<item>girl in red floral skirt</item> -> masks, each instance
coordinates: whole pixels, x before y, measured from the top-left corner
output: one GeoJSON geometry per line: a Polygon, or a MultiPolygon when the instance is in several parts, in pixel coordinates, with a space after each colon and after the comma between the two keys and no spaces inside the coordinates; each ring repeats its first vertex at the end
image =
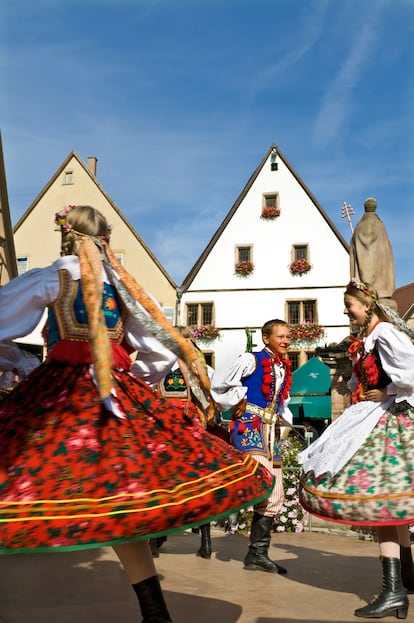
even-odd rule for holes
{"type": "Polygon", "coordinates": [[[24,378],[26,361],[12,339],[31,333],[48,308],[47,338],[48,358],[0,402],[0,553],[39,552],[113,546],[129,577],[139,600],[144,623],[169,623],[170,619],[155,570],[147,539],[197,525],[269,497],[273,484],[271,475],[255,461],[204,430],[197,419],[189,416],[163,398],[158,398],[149,386],[164,377],[178,356],[185,360],[192,374],[192,380],[203,401],[209,382],[193,348],[167,321],[159,308],[117,261],[108,244],[110,228],[102,214],[90,206],[70,206],[55,215],[62,234],[62,257],[47,268],[33,269],[0,288],[0,371],[14,370],[24,378]],[[138,352],[132,371],[129,353],[138,352]]]}

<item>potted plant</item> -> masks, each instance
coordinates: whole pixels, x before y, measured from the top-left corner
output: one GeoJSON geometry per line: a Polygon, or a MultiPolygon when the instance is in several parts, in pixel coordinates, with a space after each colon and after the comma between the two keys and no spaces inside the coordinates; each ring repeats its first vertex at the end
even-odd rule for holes
{"type": "Polygon", "coordinates": [[[194,339],[210,341],[220,337],[220,329],[210,324],[204,325],[194,325],[189,327],[191,334],[194,339]]]}
{"type": "Polygon", "coordinates": [[[264,206],[262,209],[261,218],[265,220],[270,220],[274,219],[279,216],[280,216],[280,208],[275,206],[264,206]]]}
{"type": "Polygon", "coordinates": [[[304,449],[305,443],[297,437],[290,437],[277,443],[282,457],[283,470],[284,502],[275,521],[274,531],[279,532],[293,532],[298,533],[303,532],[304,528],[308,525],[308,514],[301,505],[299,499],[299,483],[300,465],[298,461],[298,453],[304,449]]]}
{"type": "Polygon", "coordinates": [[[309,342],[318,340],[325,336],[325,328],[317,323],[308,323],[304,322],[299,324],[293,324],[289,325],[290,332],[290,336],[293,341],[309,342]]]}
{"type": "MultiPolygon", "coordinates": [[[[284,502],[277,516],[274,521],[273,532],[302,533],[308,524],[308,513],[301,505],[299,499],[299,476],[301,467],[298,461],[298,455],[306,446],[304,441],[296,437],[290,437],[277,443],[282,457],[283,471],[284,502]]],[[[236,517],[227,518],[223,520],[219,520],[219,525],[223,526],[226,532],[242,534],[248,534],[249,532],[254,512],[253,508],[249,507],[239,511],[236,517]]]]}
{"type": "Polygon", "coordinates": [[[311,270],[312,266],[305,258],[297,258],[289,265],[289,269],[291,273],[291,274],[300,276],[306,273],[311,270]]]}
{"type": "Polygon", "coordinates": [[[240,276],[249,276],[254,270],[254,264],[250,261],[241,261],[235,264],[235,273],[240,276]]]}

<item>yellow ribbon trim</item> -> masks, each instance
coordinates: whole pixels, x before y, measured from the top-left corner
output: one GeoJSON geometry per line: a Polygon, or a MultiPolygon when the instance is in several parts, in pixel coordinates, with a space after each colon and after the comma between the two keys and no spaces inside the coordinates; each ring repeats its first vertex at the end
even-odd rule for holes
{"type": "MultiPolygon", "coordinates": [[[[170,501],[160,504],[151,504],[151,506],[139,509],[130,509],[114,510],[111,506],[111,510],[101,513],[86,513],[71,515],[57,515],[29,517],[0,519],[0,523],[24,521],[31,521],[59,519],[87,518],[100,517],[110,515],[121,515],[131,513],[139,513],[179,505],[198,498],[204,497],[214,491],[220,490],[228,485],[229,481],[227,481],[215,487],[210,487],[206,490],[195,495],[189,495],[176,501],[168,500],[170,501]]],[[[150,494],[163,492],[169,495],[174,492],[178,493],[178,490],[186,486],[181,484],[170,491],[167,489],[155,490],[142,496],[129,494],[104,497],[97,500],[90,498],[79,498],[79,501],[98,504],[105,501],[110,502],[126,496],[133,498],[128,502],[120,502],[123,506],[127,505],[130,506],[137,504],[137,497],[143,500],[149,498],[153,503],[154,499],[150,494]]],[[[36,506],[41,513],[50,509],[39,506],[44,503],[49,503],[56,506],[71,503],[70,509],[80,508],[78,505],[73,505],[73,500],[62,500],[58,501],[48,500],[35,500],[32,504],[36,506]]],[[[241,476],[230,481],[233,483],[241,482],[258,471],[259,463],[253,459],[249,461],[252,468],[249,473],[245,473],[241,476]]],[[[12,506],[27,506],[29,502],[13,502],[12,506]]],[[[13,511],[0,509],[0,514],[7,514],[13,511]]],[[[193,482],[195,483],[212,477],[207,476],[193,482]]],[[[192,487],[191,492],[196,487],[192,487]]]]}

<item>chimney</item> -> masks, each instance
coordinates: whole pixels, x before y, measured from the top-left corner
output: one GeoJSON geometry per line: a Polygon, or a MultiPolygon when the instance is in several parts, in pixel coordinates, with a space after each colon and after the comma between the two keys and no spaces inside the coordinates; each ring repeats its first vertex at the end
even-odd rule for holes
{"type": "Polygon", "coordinates": [[[97,168],[97,158],[93,156],[89,156],[91,157],[88,157],[88,167],[91,172],[94,176],[96,176],[97,168]]]}

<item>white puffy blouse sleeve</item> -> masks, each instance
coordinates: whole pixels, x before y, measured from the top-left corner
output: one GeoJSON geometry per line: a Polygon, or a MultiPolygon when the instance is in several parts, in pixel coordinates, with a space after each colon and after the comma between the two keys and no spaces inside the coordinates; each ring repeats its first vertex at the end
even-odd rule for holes
{"type": "Polygon", "coordinates": [[[414,406],[414,346],[408,336],[395,328],[391,323],[385,322],[381,322],[368,337],[365,343],[365,348],[367,351],[371,350],[376,342],[380,359],[384,370],[391,380],[391,382],[387,387],[387,394],[395,396],[395,402],[407,401],[410,405],[414,406]]]}
{"type": "Polygon", "coordinates": [[[245,353],[241,355],[227,367],[222,370],[215,371],[211,380],[211,387],[210,392],[213,399],[223,411],[230,409],[237,405],[240,401],[244,399],[247,393],[247,388],[242,385],[242,379],[250,375],[254,372],[256,364],[256,359],[254,355],[250,353],[245,353]]]}
{"type": "Polygon", "coordinates": [[[131,369],[133,374],[151,384],[156,383],[166,376],[177,359],[177,356],[162,344],[140,323],[134,317],[129,317],[126,323],[126,329],[125,338],[132,348],[137,351],[136,357],[131,369]]]}
{"type": "Polygon", "coordinates": [[[20,376],[26,376],[29,370],[26,370],[27,358],[23,356],[18,347],[12,340],[27,335],[33,331],[40,321],[46,307],[56,299],[59,289],[59,280],[58,273],[60,262],[59,260],[49,267],[33,269],[14,279],[0,288],[0,370],[5,372],[16,368],[20,376]]]}
{"type": "MultiPolygon", "coordinates": [[[[125,339],[134,351],[137,351],[136,357],[131,369],[132,373],[150,384],[154,384],[164,378],[177,360],[177,356],[160,342],[138,319],[129,314],[125,326],[125,339]]],[[[141,313],[150,318],[150,316],[136,300],[135,304],[141,313]]],[[[152,295],[148,294],[157,305],[159,305],[152,295]]]]}

